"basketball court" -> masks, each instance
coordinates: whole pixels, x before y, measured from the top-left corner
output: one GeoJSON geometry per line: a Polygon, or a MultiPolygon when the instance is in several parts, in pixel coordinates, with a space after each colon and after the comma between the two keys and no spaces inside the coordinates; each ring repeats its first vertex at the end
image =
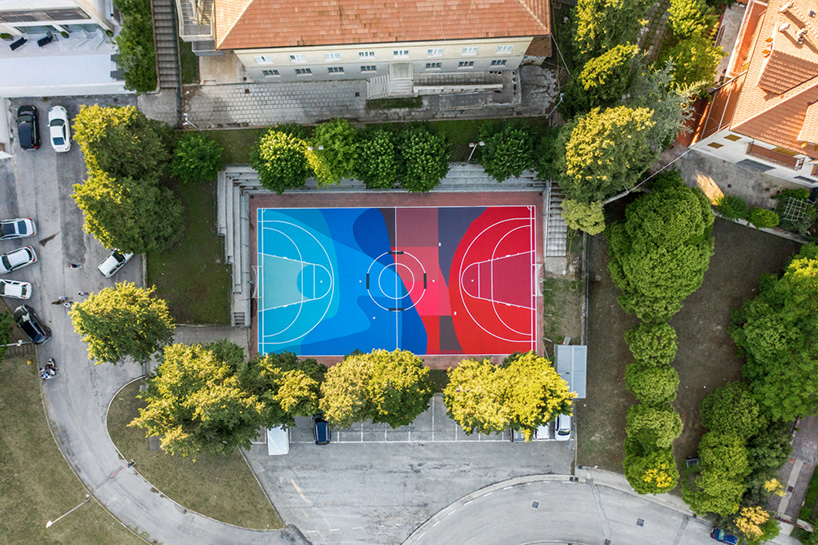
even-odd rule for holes
{"type": "Polygon", "coordinates": [[[502,355],[517,351],[538,350],[540,305],[541,233],[540,209],[529,195],[518,204],[486,204],[486,198],[472,194],[456,199],[464,205],[414,205],[409,198],[409,205],[379,204],[376,198],[371,206],[302,207],[288,206],[268,207],[260,203],[255,207],[256,281],[258,352],[264,353],[289,351],[301,356],[342,356],[355,350],[404,349],[419,355],[502,355]]]}

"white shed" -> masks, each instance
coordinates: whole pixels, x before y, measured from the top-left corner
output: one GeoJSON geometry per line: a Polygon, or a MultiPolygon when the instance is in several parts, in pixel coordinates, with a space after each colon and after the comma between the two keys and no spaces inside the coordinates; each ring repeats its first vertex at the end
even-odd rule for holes
{"type": "Polygon", "coordinates": [[[282,427],[276,427],[267,429],[267,443],[268,455],[283,455],[289,453],[289,430],[282,427]]]}

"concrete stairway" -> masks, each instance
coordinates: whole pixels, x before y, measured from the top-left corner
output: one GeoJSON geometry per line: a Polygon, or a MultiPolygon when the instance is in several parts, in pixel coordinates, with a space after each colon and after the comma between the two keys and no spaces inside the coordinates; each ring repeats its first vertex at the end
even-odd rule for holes
{"type": "Polygon", "coordinates": [[[159,89],[179,89],[181,85],[180,65],[177,39],[175,10],[173,0],[152,0],[152,6],[154,29],[154,37],[159,85],[159,89]]]}
{"type": "Polygon", "coordinates": [[[551,182],[544,196],[547,200],[546,205],[547,214],[545,236],[545,250],[544,257],[565,257],[567,254],[567,232],[568,228],[562,216],[562,211],[561,204],[564,198],[562,191],[557,185],[551,182]]]}

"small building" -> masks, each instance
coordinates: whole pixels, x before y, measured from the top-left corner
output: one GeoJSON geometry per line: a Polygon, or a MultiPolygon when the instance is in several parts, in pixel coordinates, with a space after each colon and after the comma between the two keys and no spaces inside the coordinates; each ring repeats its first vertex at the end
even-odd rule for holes
{"type": "Polygon", "coordinates": [[[586,397],[587,346],[583,345],[560,345],[556,345],[555,356],[555,368],[557,372],[568,384],[570,391],[577,393],[577,398],[582,399],[586,397]]]}
{"type": "Polygon", "coordinates": [[[756,0],[750,0],[747,5],[738,38],[727,68],[727,81],[716,90],[694,134],[694,148],[734,163],[809,187],[818,187],[818,15],[818,6],[811,0],[771,0],[767,3],[756,0]]]}
{"type": "Polygon", "coordinates": [[[266,439],[268,455],[283,455],[288,453],[290,440],[289,435],[289,430],[282,427],[275,427],[266,430],[266,439]]]}

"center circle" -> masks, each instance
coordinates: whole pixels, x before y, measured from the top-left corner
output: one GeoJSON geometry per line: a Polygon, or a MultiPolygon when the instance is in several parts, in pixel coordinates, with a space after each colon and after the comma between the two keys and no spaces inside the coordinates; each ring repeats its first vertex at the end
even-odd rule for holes
{"type": "Polygon", "coordinates": [[[414,287],[415,280],[413,271],[406,265],[402,263],[390,263],[382,269],[378,277],[378,287],[385,297],[398,301],[409,295],[414,287]],[[402,290],[403,286],[403,280],[399,274],[398,267],[402,267],[406,269],[410,276],[410,285],[404,290],[402,290]],[[389,281],[390,279],[386,279],[384,274],[387,270],[391,270],[398,281],[389,281]],[[398,295],[398,291],[404,291],[401,295],[398,295]]]}

